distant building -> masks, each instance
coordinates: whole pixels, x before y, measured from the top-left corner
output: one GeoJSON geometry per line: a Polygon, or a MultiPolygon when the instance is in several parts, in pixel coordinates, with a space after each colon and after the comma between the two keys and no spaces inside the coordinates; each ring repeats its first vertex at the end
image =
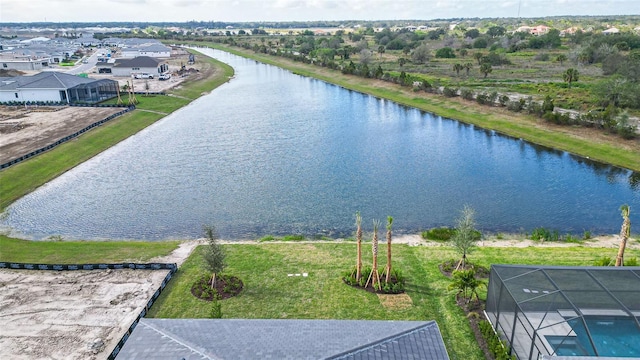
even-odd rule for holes
{"type": "Polygon", "coordinates": [[[169,58],[171,55],[171,48],[160,44],[151,44],[147,45],[123,48],[120,55],[124,58],[133,58],[143,56],[158,58],[169,58]]]}
{"type": "Polygon", "coordinates": [[[108,79],[96,80],[58,72],[48,71],[50,72],[42,72],[35,75],[6,78],[0,78],[0,103],[19,102],[59,102],[72,104],[77,103],[88,103],[92,104],[112,98],[117,96],[118,86],[118,82],[108,79]]]}
{"type": "Polygon", "coordinates": [[[611,35],[620,33],[620,30],[615,27],[612,27],[605,30],[602,32],[604,35],[611,35]]]}
{"type": "Polygon", "coordinates": [[[164,61],[159,59],[146,56],[141,56],[131,59],[117,59],[113,62],[101,63],[96,64],[99,73],[110,73],[116,76],[131,76],[137,73],[147,73],[156,76],[161,73],[168,71],[168,64],[164,61]]]}
{"type": "Polygon", "coordinates": [[[538,25],[533,27],[527,26],[521,26],[514,31],[517,32],[524,32],[528,33],[532,35],[538,36],[546,34],[549,32],[550,28],[544,25],[538,25]]]}

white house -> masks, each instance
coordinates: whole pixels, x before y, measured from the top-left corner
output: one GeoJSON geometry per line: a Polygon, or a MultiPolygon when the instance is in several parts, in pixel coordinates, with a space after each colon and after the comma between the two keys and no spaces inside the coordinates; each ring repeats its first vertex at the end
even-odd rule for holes
{"type": "Polygon", "coordinates": [[[123,48],[120,55],[124,58],[133,58],[141,56],[145,56],[157,58],[169,58],[171,55],[171,48],[160,44],[149,44],[140,46],[123,48]]]}
{"type": "Polygon", "coordinates": [[[605,35],[609,35],[616,34],[620,33],[620,30],[614,27],[612,27],[608,29],[601,32],[605,35]]]}
{"type": "Polygon", "coordinates": [[[42,72],[35,75],[4,78],[0,78],[0,103],[16,102],[35,102],[94,103],[108,99],[117,95],[118,87],[118,82],[107,79],[98,80],[81,77],[64,73],[50,71],[48,72],[42,72]]]}
{"type": "Polygon", "coordinates": [[[136,73],[147,73],[156,76],[161,73],[168,71],[168,64],[164,61],[159,59],[146,56],[141,56],[131,59],[125,59],[123,58],[117,59],[112,63],[100,63],[96,65],[99,73],[111,73],[115,76],[130,76],[136,73]]]}

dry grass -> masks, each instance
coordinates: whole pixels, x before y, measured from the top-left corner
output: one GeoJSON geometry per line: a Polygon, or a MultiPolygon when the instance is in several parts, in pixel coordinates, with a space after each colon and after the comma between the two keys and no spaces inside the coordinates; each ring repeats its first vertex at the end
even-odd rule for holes
{"type": "Polygon", "coordinates": [[[377,294],[379,300],[382,306],[387,309],[392,310],[402,310],[412,308],[413,304],[411,297],[405,293],[400,294],[377,294]]]}

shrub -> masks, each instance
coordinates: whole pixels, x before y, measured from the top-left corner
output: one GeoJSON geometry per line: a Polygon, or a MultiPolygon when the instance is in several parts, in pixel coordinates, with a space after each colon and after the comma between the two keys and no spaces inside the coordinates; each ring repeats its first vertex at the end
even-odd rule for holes
{"type": "Polygon", "coordinates": [[[300,241],[305,240],[305,236],[303,235],[286,235],[285,237],[284,235],[283,241],[300,241]]]}
{"type": "Polygon", "coordinates": [[[624,266],[638,266],[639,263],[638,262],[637,258],[633,257],[635,258],[626,259],[628,260],[624,261],[624,266]]]}
{"type": "Polygon", "coordinates": [[[452,228],[444,227],[438,228],[433,228],[429,230],[422,233],[422,237],[425,239],[439,241],[447,241],[451,239],[456,232],[456,229],[452,228]]]}
{"type": "Polygon", "coordinates": [[[454,97],[458,96],[458,89],[454,87],[449,87],[445,86],[443,89],[443,95],[447,97],[454,97]]]}
{"type": "Polygon", "coordinates": [[[485,93],[481,93],[477,95],[476,98],[477,103],[481,105],[485,105],[489,104],[489,102],[488,95],[485,93]]]}
{"type": "Polygon", "coordinates": [[[583,236],[582,239],[584,240],[588,240],[592,238],[592,235],[590,231],[586,230],[583,232],[583,236]]]}
{"type": "Polygon", "coordinates": [[[210,313],[210,318],[214,319],[218,319],[222,318],[222,304],[218,300],[216,296],[212,301],[210,313]]]}
{"type": "Polygon", "coordinates": [[[593,266],[609,266],[613,265],[613,262],[611,258],[612,257],[604,256],[600,258],[599,258],[594,261],[593,266]]]}
{"type": "Polygon", "coordinates": [[[460,91],[460,95],[463,99],[468,100],[473,100],[473,95],[474,95],[473,91],[467,88],[461,88],[460,91]]]}
{"type": "Polygon", "coordinates": [[[495,359],[516,359],[516,355],[509,355],[509,350],[507,346],[506,347],[506,342],[501,340],[499,336],[494,331],[490,322],[486,320],[481,320],[478,324],[481,333],[487,344],[488,349],[495,359]]]}

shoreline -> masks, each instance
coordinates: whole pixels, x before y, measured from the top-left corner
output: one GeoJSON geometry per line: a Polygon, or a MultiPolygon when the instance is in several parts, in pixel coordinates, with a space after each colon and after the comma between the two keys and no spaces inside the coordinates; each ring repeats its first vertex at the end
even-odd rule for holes
{"type": "Polygon", "coordinates": [[[458,99],[413,92],[409,89],[377,80],[359,78],[344,75],[337,71],[292,61],[288,59],[266,54],[253,54],[241,48],[231,47],[225,44],[209,42],[184,42],[188,46],[205,47],[219,50],[291,71],[295,74],[323,81],[351,90],[396,102],[396,103],[432,113],[436,115],[495,131],[506,136],[523,139],[534,144],[566,152],[581,157],[586,161],[592,161],[636,172],[640,172],[640,155],[634,150],[619,148],[619,139],[610,139],[598,133],[589,134],[590,129],[578,128],[579,132],[569,127],[553,126],[541,123],[538,118],[520,113],[508,113],[502,108],[481,106],[458,99]]]}

